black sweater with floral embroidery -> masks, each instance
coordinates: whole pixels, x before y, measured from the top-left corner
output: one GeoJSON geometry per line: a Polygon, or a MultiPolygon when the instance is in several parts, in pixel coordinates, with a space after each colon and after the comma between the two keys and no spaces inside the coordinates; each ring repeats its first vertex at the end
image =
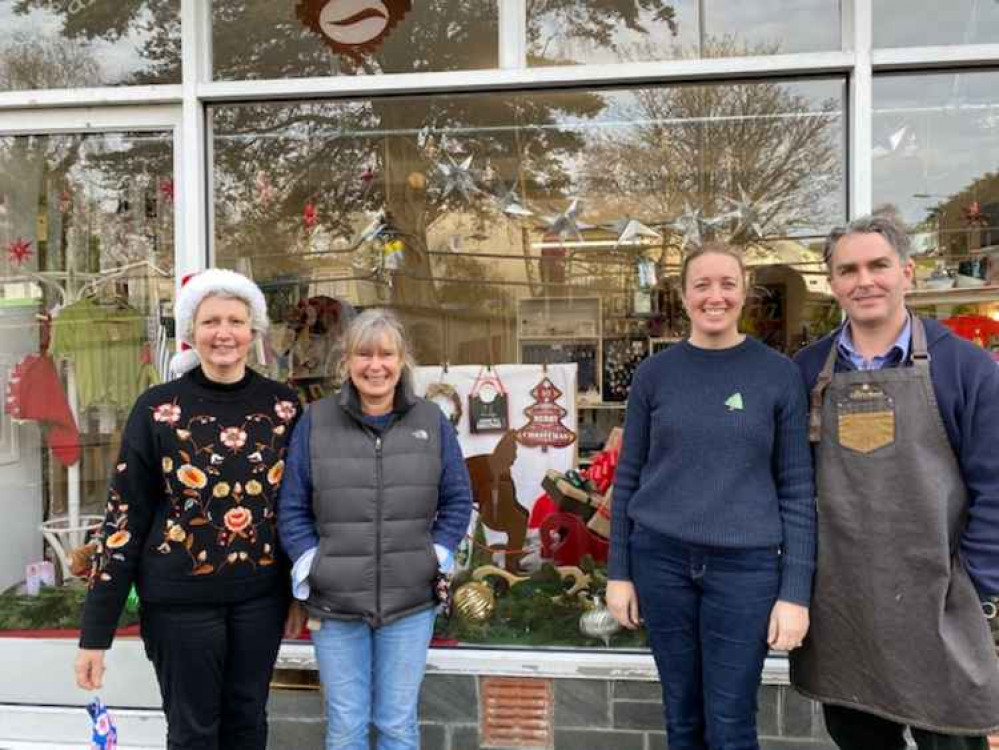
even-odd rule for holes
{"type": "Polygon", "coordinates": [[[81,648],[109,649],[123,607],[133,583],[142,602],[198,604],[230,603],[266,595],[279,595],[287,583],[287,561],[279,549],[274,516],[286,450],[300,408],[294,391],[249,370],[239,383],[221,384],[208,380],[199,368],[179,379],[147,390],[136,402],[123,433],[122,447],[110,484],[106,516],[99,537],[82,619],[81,648]]]}

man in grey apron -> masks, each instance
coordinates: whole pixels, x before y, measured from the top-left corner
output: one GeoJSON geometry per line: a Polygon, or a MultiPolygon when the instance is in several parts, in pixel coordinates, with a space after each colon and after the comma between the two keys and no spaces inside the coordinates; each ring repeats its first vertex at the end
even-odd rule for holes
{"type": "Polygon", "coordinates": [[[842,750],[897,750],[905,747],[904,728],[909,726],[919,749],[987,748],[986,734],[999,728],[999,664],[982,601],[999,594],[999,369],[983,350],[955,336],[937,321],[920,319],[906,310],[903,297],[914,276],[906,234],[888,216],[862,217],[827,238],[826,257],[832,290],[848,318],[843,327],[795,357],[812,391],[810,433],[815,448],[818,518],[818,554],[809,633],[802,647],[791,653],[792,681],[799,691],[823,703],[828,731],[842,750]]]}

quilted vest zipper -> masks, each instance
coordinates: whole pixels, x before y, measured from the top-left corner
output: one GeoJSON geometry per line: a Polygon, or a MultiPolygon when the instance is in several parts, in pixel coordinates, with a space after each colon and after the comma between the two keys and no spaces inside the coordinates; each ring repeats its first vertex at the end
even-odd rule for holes
{"type": "Polygon", "coordinates": [[[381,625],[382,613],[381,588],[382,566],[382,495],[383,480],[382,475],[382,436],[376,436],[375,441],[376,465],[376,552],[375,560],[376,568],[376,616],[377,624],[381,625]]]}

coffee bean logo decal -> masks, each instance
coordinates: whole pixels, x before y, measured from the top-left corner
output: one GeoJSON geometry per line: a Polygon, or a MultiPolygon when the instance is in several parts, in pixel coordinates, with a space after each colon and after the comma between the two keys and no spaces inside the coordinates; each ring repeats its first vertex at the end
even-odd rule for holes
{"type": "Polygon", "coordinates": [[[358,59],[374,52],[392,29],[412,7],[412,0],[300,0],[296,9],[297,16],[307,27],[321,36],[328,45],[337,52],[358,59]]]}

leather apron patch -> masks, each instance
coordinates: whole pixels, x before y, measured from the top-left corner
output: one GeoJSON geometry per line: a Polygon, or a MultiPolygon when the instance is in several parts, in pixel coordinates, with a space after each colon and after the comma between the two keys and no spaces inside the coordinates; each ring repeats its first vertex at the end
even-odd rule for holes
{"type": "Polygon", "coordinates": [[[861,453],[867,454],[892,444],[895,439],[895,411],[893,399],[880,388],[865,383],[852,387],[844,398],[836,402],[838,443],[843,447],[861,453]]]}

